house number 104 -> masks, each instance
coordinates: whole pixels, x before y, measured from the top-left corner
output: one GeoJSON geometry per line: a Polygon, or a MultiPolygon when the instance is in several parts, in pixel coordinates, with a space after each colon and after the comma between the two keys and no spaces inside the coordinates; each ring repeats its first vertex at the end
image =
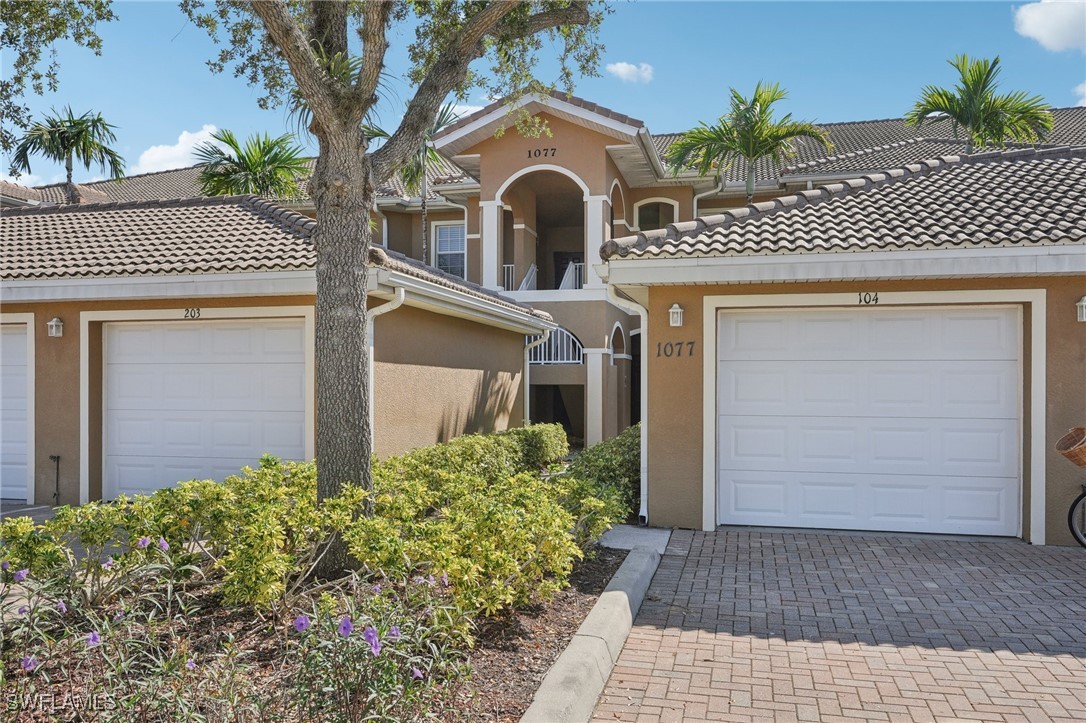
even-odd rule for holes
{"type": "Polygon", "coordinates": [[[858,305],[877,305],[879,302],[878,292],[858,292],[858,305]]]}

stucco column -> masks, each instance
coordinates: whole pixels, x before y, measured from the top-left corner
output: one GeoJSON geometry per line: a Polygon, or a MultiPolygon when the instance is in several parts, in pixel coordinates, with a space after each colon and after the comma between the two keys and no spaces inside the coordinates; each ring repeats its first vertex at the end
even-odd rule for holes
{"type": "Polygon", "coordinates": [[[585,442],[586,448],[602,441],[604,426],[604,358],[609,355],[609,350],[605,348],[584,348],[583,353],[586,366],[585,411],[585,442]]]}
{"type": "Polygon", "coordinates": [[[588,196],[585,201],[586,212],[585,217],[585,288],[604,288],[605,284],[596,272],[594,266],[599,263],[599,250],[605,240],[606,227],[605,219],[609,215],[605,212],[610,199],[606,196],[588,196]]]}
{"type": "Polygon", "coordinates": [[[481,238],[482,286],[491,289],[496,289],[500,286],[499,273],[499,261],[501,240],[500,235],[502,204],[500,200],[480,201],[482,215],[481,238]]]}

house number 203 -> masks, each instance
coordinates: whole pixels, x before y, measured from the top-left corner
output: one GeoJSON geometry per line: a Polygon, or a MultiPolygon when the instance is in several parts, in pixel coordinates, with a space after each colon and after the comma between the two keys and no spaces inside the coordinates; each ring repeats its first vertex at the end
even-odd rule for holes
{"type": "Polygon", "coordinates": [[[656,357],[691,357],[694,355],[695,341],[668,342],[658,342],[656,357]]]}

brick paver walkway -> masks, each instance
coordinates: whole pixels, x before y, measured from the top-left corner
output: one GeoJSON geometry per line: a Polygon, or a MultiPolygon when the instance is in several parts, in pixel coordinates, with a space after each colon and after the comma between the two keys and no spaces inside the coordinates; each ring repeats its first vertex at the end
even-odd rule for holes
{"type": "Polygon", "coordinates": [[[849,721],[1086,720],[1086,549],[1032,546],[1016,541],[983,541],[907,536],[755,531],[740,529],[709,533],[675,532],[625,647],[598,704],[593,721],[800,720],[849,721]]]}

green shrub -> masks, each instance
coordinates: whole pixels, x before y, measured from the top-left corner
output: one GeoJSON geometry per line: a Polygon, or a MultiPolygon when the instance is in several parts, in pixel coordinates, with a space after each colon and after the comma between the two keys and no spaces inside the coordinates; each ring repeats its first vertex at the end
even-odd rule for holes
{"type": "Polygon", "coordinates": [[[571,477],[593,481],[602,489],[620,491],[623,499],[630,509],[636,509],[639,500],[641,456],[640,443],[640,424],[630,427],[616,437],[593,446],[575,456],[564,473],[571,477]]]}
{"type": "Polygon", "coordinates": [[[28,569],[31,575],[38,576],[52,575],[69,565],[70,555],[69,550],[51,534],[47,533],[28,516],[0,518],[0,558],[10,571],[28,569]]]}
{"type": "Polygon", "coordinates": [[[541,470],[565,457],[569,452],[568,438],[563,427],[559,424],[536,424],[531,426],[510,429],[497,434],[498,437],[512,438],[516,440],[521,454],[519,471],[536,471],[541,470]]]}

